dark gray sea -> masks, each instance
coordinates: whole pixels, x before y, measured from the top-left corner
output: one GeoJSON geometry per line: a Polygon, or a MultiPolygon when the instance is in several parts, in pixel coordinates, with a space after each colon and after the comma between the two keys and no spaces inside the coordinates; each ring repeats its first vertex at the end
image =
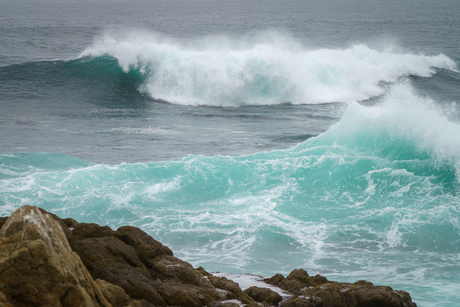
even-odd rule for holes
{"type": "Polygon", "coordinates": [[[239,1],[205,0],[79,0],[0,0],[0,215],[8,215],[24,204],[36,205],[64,217],[116,227],[128,224],[139,227],[172,249],[178,257],[210,271],[271,275],[302,267],[312,274],[319,273],[333,280],[354,281],[362,279],[408,291],[419,306],[458,306],[460,299],[460,39],[460,1],[294,0],[239,1]]]}

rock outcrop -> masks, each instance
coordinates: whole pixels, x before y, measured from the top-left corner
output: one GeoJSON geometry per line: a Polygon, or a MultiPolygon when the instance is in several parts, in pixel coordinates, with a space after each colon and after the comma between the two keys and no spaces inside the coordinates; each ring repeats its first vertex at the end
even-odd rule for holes
{"type": "Polygon", "coordinates": [[[361,281],[353,283],[342,283],[329,281],[324,277],[319,275],[311,276],[303,269],[293,270],[286,278],[279,274],[263,280],[293,294],[295,296],[282,304],[283,307],[325,307],[329,306],[340,307],[417,307],[412,301],[408,292],[395,290],[389,287],[379,286],[374,286],[371,282],[361,281]]]}
{"type": "Polygon", "coordinates": [[[52,216],[35,207],[25,206],[13,213],[5,222],[0,231],[0,289],[5,295],[4,304],[9,303],[13,306],[102,306],[109,307],[110,305],[81,261],[79,256],[71,250],[64,231],[60,224],[54,220],[52,216]]]}
{"type": "Polygon", "coordinates": [[[114,231],[110,227],[78,222],[70,218],[62,219],[37,207],[24,206],[16,211],[9,217],[0,218],[0,307],[31,306],[142,307],[154,306],[215,307],[234,307],[242,305],[249,307],[278,306],[289,307],[312,306],[377,307],[381,306],[396,307],[416,307],[408,293],[362,281],[353,284],[332,282],[319,275],[311,276],[304,270],[294,270],[286,278],[278,274],[264,281],[291,293],[293,297],[283,302],[279,294],[267,288],[251,287],[243,291],[238,284],[224,277],[216,277],[201,268],[195,269],[190,264],[175,257],[170,249],[137,228],[129,226],[121,227],[114,231]]]}
{"type": "Polygon", "coordinates": [[[213,285],[188,263],[174,257],[171,250],[149,236],[140,229],[129,226],[120,227],[117,231],[113,231],[109,228],[93,224],[81,223],[75,226],[69,239],[70,245],[75,252],[79,254],[84,264],[88,269],[93,278],[103,280],[123,288],[131,298],[145,301],[155,306],[188,306],[193,307],[206,306],[209,302],[220,299],[220,295],[213,285]]]}
{"type": "Polygon", "coordinates": [[[244,290],[243,292],[256,301],[261,303],[265,306],[278,306],[282,299],[281,295],[280,295],[276,292],[275,292],[268,288],[264,288],[252,286],[244,290]]]}

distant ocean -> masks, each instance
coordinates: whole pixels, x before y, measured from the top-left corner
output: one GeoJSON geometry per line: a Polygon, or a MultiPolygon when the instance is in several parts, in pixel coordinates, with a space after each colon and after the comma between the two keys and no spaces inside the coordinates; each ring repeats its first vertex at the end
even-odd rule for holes
{"type": "Polygon", "coordinates": [[[272,275],[300,267],[333,280],[353,282],[362,279],[408,291],[419,306],[460,306],[460,3],[456,0],[429,1],[273,0],[150,0],[103,0],[63,1],[0,0],[0,215],[5,217],[24,204],[39,206],[58,215],[117,228],[122,225],[136,225],[172,249],[177,257],[210,271],[272,275]]]}

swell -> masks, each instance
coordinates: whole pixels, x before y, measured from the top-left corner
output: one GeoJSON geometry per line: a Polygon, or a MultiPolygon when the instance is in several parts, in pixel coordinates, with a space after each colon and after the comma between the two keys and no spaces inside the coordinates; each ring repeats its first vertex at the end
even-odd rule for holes
{"type": "Polygon", "coordinates": [[[48,61],[30,62],[0,67],[0,79],[4,94],[1,99],[69,99],[115,107],[136,103],[144,103],[149,97],[157,100],[187,105],[236,106],[246,105],[293,104],[308,104],[364,101],[384,94],[388,86],[409,75],[417,87],[426,89],[439,100],[455,100],[458,93],[459,74],[457,64],[444,55],[428,56],[374,50],[364,45],[357,45],[341,50],[318,49],[310,50],[303,46],[277,38],[252,44],[245,42],[235,47],[235,40],[227,38],[205,43],[193,42],[187,45],[169,40],[163,41],[150,36],[142,43],[130,36],[116,39],[108,35],[83,52],[79,59],[67,61],[48,61]],[[440,76],[436,78],[426,78],[436,73],[440,76]]]}
{"type": "Polygon", "coordinates": [[[142,94],[138,90],[145,78],[139,70],[133,70],[129,72],[125,72],[119,67],[117,59],[107,56],[93,58],[89,57],[66,61],[39,61],[12,65],[0,68],[0,81],[5,89],[5,94],[2,98],[6,100],[18,98],[35,99],[55,99],[64,98],[68,100],[102,103],[115,105],[144,99],[142,94]]]}

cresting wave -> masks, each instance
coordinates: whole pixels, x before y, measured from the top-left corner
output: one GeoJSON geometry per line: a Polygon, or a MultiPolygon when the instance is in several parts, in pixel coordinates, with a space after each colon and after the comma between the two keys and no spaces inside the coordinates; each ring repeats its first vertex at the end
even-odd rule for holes
{"type": "Polygon", "coordinates": [[[135,70],[125,73],[118,64],[116,59],[106,56],[94,58],[77,59],[66,61],[61,60],[29,62],[0,67],[0,81],[10,85],[12,89],[17,89],[16,91],[10,90],[6,91],[2,97],[5,100],[17,98],[19,94],[22,98],[37,98],[66,99],[70,96],[78,97],[78,101],[111,101],[111,103],[131,101],[142,97],[138,90],[144,81],[144,76],[140,72],[135,70]],[[21,92],[21,87],[24,81],[29,82],[30,86],[29,91],[21,92]],[[88,89],[82,93],[82,88],[88,89]]]}
{"type": "Polygon", "coordinates": [[[310,50],[293,39],[284,37],[280,34],[267,34],[251,40],[244,38],[212,37],[187,42],[165,37],[158,34],[133,32],[120,34],[111,32],[95,40],[94,44],[85,50],[79,57],[99,57],[107,55],[114,57],[125,72],[139,71],[146,77],[139,89],[154,98],[178,104],[196,105],[235,106],[246,104],[278,104],[282,103],[305,104],[336,102],[353,102],[360,101],[384,94],[382,83],[391,83],[406,75],[428,77],[435,73],[435,68],[457,70],[456,63],[444,55],[430,56],[374,50],[363,44],[352,46],[346,49],[326,49],[310,50]]]}

